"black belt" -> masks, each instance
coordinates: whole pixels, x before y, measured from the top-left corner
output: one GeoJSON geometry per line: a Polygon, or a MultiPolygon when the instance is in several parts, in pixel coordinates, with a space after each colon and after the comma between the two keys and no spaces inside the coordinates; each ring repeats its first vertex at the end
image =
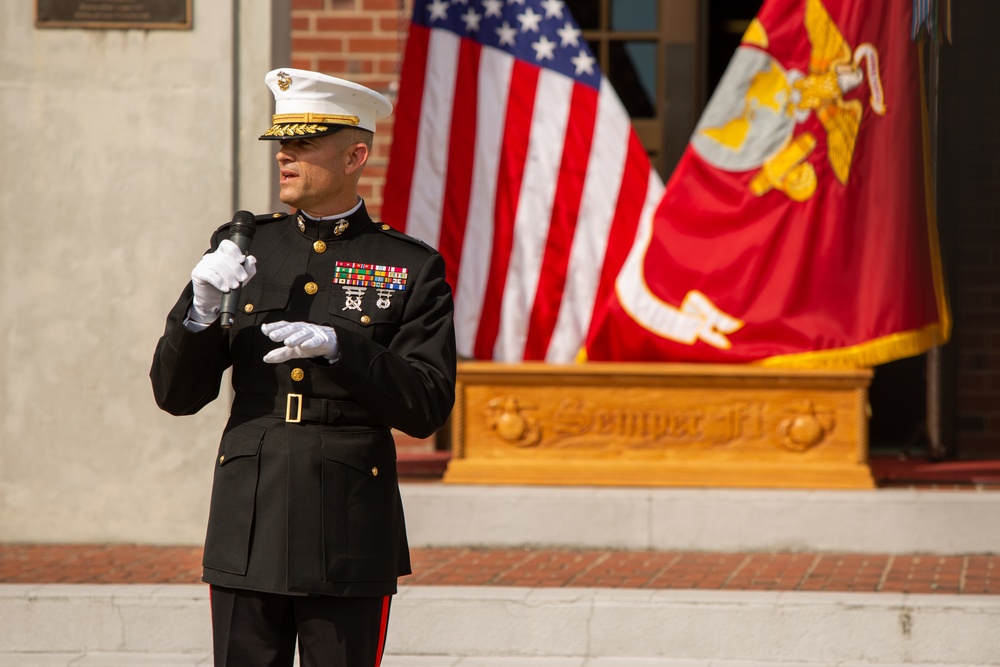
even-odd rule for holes
{"type": "Polygon", "coordinates": [[[345,425],[386,426],[369,411],[353,402],[310,397],[292,393],[275,396],[252,395],[237,393],[231,409],[231,414],[246,416],[283,418],[288,423],[311,422],[328,424],[335,423],[345,425]]]}

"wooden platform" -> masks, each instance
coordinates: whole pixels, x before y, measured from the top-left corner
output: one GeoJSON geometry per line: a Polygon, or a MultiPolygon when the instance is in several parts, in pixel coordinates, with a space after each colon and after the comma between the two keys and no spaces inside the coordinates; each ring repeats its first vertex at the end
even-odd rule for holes
{"type": "Polygon", "coordinates": [[[457,402],[452,417],[452,457],[443,480],[449,483],[650,486],[764,487],[779,488],[875,488],[867,462],[868,388],[872,375],[870,370],[780,370],[744,365],[660,364],[586,364],[567,366],[522,363],[514,365],[468,362],[459,365],[457,402]]]}

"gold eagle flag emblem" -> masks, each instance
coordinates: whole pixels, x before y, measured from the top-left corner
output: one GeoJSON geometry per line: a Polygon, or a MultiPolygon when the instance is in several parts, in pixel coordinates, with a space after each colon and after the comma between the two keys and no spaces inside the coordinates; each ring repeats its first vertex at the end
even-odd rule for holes
{"type": "Polygon", "coordinates": [[[709,108],[692,141],[699,152],[714,165],[727,170],[757,169],[749,187],[758,197],[772,190],[781,191],[794,201],[805,201],[815,193],[817,182],[815,169],[808,159],[819,143],[809,130],[795,135],[794,128],[815,114],[826,133],[827,157],[836,178],[842,185],[848,182],[863,111],[863,103],[859,99],[845,100],[845,96],[867,80],[871,92],[870,105],[873,112],[884,116],[886,109],[877,51],[871,44],[865,43],[852,50],[820,0],[806,0],[804,24],[811,48],[807,73],[786,69],[766,51],[769,39],[764,28],[756,18],[745,34],[731,66],[730,89],[724,90],[726,76],[709,106],[717,105],[715,113],[709,108]]]}

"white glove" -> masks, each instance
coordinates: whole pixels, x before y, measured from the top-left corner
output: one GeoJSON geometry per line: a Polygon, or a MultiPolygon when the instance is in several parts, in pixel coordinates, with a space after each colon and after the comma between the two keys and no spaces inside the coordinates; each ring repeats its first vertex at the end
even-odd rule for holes
{"type": "Polygon", "coordinates": [[[229,239],[224,239],[216,251],[204,255],[192,271],[191,276],[194,293],[193,302],[188,314],[190,320],[203,324],[209,324],[218,318],[223,295],[249,281],[256,273],[256,259],[251,255],[244,256],[238,246],[229,239]]]}
{"type": "Polygon", "coordinates": [[[340,356],[336,333],[331,327],[302,322],[277,321],[279,322],[261,324],[261,331],[273,341],[283,342],[284,346],[268,352],[262,359],[268,363],[278,363],[297,358],[325,357],[335,362],[340,356]]]}

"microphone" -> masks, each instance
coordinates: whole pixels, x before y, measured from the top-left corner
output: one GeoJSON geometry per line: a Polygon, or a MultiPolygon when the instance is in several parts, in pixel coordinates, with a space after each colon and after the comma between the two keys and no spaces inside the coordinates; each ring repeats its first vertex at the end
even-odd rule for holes
{"type": "MultiPolygon", "coordinates": [[[[229,228],[231,241],[236,244],[245,256],[248,251],[255,232],[255,217],[253,213],[243,210],[239,210],[234,215],[233,220],[229,228]]],[[[220,310],[220,325],[224,330],[232,327],[239,300],[241,288],[237,288],[223,294],[220,310]]]]}

